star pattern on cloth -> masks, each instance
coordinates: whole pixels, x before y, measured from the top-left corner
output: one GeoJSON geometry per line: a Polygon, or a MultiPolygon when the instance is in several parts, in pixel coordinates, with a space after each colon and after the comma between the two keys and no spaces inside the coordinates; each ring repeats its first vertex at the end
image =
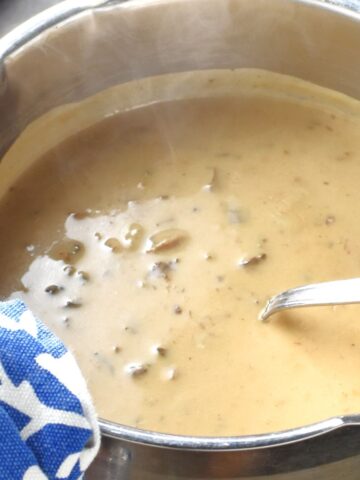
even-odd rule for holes
{"type": "Polygon", "coordinates": [[[11,300],[7,302],[0,302],[0,435],[3,440],[0,444],[0,478],[15,480],[76,480],[80,479],[98,452],[100,444],[100,433],[96,415],[85,381],[73,356],[56,336],[49,331],[27,308],[21,300],[11,300]]]}

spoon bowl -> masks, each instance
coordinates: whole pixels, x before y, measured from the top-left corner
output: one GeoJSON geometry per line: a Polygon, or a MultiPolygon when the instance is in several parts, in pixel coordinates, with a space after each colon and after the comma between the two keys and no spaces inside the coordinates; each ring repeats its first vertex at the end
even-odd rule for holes
{"type": "Polygon", "coordinates": [[[353,304],[360,303],[360,278],[347,279],[306,285],[290,289],[280,293],[270,298],[259,315],[259,319],[264,322],[269,320],[269,317],[278,312],[283,310],[295,308],[302,308],[316,306],[331,306],[347,304],[353,304]]]}

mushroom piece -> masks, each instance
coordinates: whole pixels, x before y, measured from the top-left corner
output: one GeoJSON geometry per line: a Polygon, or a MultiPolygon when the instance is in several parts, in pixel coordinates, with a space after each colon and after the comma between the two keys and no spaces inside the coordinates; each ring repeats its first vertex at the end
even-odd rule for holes
{"type": "Polygon", "coordinates": [[[249,257],[245,257],[240,260],[238,264],[240,267],[244,267],[251,266],[255,265],[265,260],[267,257],[266,253],[262,253],[260,254],[255,256],[249,257]]]}
{"type": "Polygon", "coordinates": [[[112,252],[117,253],[121,252],[123,248],[121,243],[117,238],[113,237],[111,237],[104,242],[105,246],[109,247],[110,248],[112,252]]]}
{"type": "Polygon", "coordinates": [[[145,253],[156,253],[171,249],[177,246],[185,240],[187,236],[185,232],[179,229],[168,229],[156,233],[150,237],[148,239],[145,246],[145,253]]]}
{"type": "Polygon", "coordinates": [[[139,363],[134,363],[132,364],[128,364],[125,368],[126,373],[135,378],[139,377],[143,375],[148,372],[149,366],[150,365],[139,363]]]}

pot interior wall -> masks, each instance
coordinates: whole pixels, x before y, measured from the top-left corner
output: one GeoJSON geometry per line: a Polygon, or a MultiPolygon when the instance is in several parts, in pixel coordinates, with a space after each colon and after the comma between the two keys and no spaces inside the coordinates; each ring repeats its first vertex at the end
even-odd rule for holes
{"type": "MultiPolygon", "coordinates": [[[[139,78],[166,73],[211,68],[230,68],[241,67],[262,68],[297,76],[360,98],[360,35],[359,18],[349,12],[341,14],[324,6],[324,2],[305,3],[287,0],[178,0],[164,1],[145,1],[111,2],[111,6],[95,8],[76,15],[57,26],[48,29],[17,51],[3,59],[3,68],[0,77],[0,152],[5,150],[30,121],[57,106],[78,100],[113,85],[139,78]]],[[[0,43],[0,53],[6,50],[6,36],[0,43]]]]}

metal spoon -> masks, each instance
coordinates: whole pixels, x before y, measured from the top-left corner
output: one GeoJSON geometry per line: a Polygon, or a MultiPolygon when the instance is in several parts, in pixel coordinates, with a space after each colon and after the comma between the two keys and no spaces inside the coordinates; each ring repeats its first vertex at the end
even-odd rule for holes
{"type": "Polygon", "coordinates": [[[301,308],[314,306],[318,306],[360,303],[360,278],[349,279],[306,285],[291,289],[283,292],[271,298],[260,313],[259,318],[261,321],[265,321],[273,314],[282,310],[294,308],[301,308]]]}

